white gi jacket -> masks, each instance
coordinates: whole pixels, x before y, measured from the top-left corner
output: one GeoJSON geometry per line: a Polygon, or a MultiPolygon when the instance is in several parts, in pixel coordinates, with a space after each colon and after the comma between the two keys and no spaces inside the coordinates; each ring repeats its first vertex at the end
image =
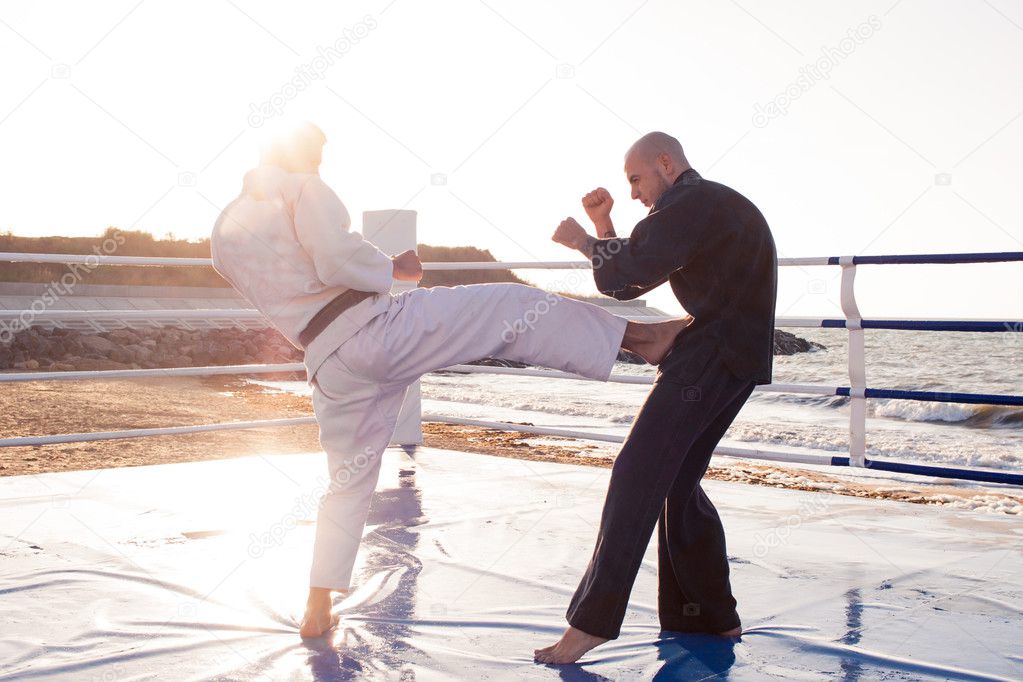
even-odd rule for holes
{"type": "Polygon", "coordinates": [[[372,318],[389,309],[393,267],[390,257],[350,229],[351,219],[342,202],[318,175],[290,173],[276,166],[260,166],[246,173],[241,194],[223,210],[211,233],[212,265],[297,348],[304,349],[307,379],[310,384],[322,362],[372,318]],[[337,317],[305,349],[297,338],[308,322],[325,304],[349,288],[380,294],[363,300],[337,317]]]}

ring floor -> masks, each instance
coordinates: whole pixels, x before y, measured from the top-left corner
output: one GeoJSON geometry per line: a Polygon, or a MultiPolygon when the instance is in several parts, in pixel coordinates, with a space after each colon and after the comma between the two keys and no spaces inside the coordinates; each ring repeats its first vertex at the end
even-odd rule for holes
{"type": "Polygon", "coordinates": [[[532,662],[532,649],[553,643],[564,627],[563,612],[590,555],[609,471],[604,469],[420,448],[387,450],[350,596],[335,602],[342,623],[322,639],[302,640],[297,633],[306,590],[317,499],[327,481],[324,454],[258,455],[233,459],[0,478],[0,679],[166,680],[494,680],[510,679],[615,680],[818,680],[1023,679],[1023,526],[1018,517],[713,481],[705,484],[726,525],[733,586],[745,630],[740,640],[659,631],[656,615],[656,546],[651,543],[636,583],[621,638],[589,653],[579,666],[542,666],[532,662]]]}

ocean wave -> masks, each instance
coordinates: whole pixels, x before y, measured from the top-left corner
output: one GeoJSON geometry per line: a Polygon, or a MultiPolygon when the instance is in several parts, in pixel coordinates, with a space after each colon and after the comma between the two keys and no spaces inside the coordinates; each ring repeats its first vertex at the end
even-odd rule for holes
{"type": "MultiPolygon", "coordinates": [[[[868,403],[869,416],[903,421],[939,424],[951,424],[980,428],[1023,429],[1023,409],[1006,406],[932,402],[894,399],[870,399],[868,403]]],[[[830,396],[775,393],[754,393],[749,402],[783,404],[834,409],[845,407],[850,403],[847,396],[830,396]]]]}
{"type": "Polygon", "coordinates": [[[623,405],[592,403],[577,401],[553,401],[545,396],[538,396],[532,399],[514,395],[506,396],[494,393],[438,391],[424,385],[422,398],[439,401],[498,407],[522,411],[577,417],[596,418],[615,425],[629,425],[634,419],[637,408],[630,411],[622,411],[623,405]]]}
{"type": "Polygon", "coordinates": [[[1023,428],[1023,409],[1003,406],[950,403],[924,402],[892,399],[872,401],[872,416],[881,417],[917,422],[945,422],[980,428],[1023,428]]]}

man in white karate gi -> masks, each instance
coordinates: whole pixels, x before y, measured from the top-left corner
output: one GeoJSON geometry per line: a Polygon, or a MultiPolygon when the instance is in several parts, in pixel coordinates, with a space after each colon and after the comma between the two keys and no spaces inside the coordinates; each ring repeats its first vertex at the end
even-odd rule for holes
{"type": "Polygon", "coordinates": [[[317,638],[338,622],[331,612],[331,591],[347,592],[384,450],[390,441],[407,388],[426,372],[487,357],[499,357],[571,372],[592,379],[607,380],[621,346],[655,364],[660,363],[689,319],[650,324],[632,323],[597,306],[516,284],[484,284],[468,286],[419,288],[392,296],[392,279],[419,282],[423,268],[414,250],[390,257],[350,229],[351,220],[342,202],[318,175],[325,135],[317,126],[306,123],[276,139],[262,151],[259,166],[246,173],[240,196],[224,209],[211,232],[212,265],[296,347],[304,350],[307,381],[311,384],[321,446],[327,454],[330,482],[318,510],[308,601],[299,634],[317,638]]]}

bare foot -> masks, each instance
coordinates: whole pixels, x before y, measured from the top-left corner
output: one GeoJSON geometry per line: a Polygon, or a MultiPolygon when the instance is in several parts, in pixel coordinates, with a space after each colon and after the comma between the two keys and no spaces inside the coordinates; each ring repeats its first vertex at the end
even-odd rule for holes
{"type": "Polygon", "coordinates": [[[607,639],[600,638],[586,633],[573,627],[569,627],[558,642],[552,646],[534,651],[534,660],[541,663],[552,664],[562,664],[575,663],[586,653],[595,647],[608,641],[607,639]]]}
{"type": "Polygon", "coordinates": [[[661,363],[672,348],[678,334],[693,322],[692,316],[668,320],[664,322],[650,323],[642,323],[630,322],[622,342],[623,348],[639,355],[650,364],[657,365],[661,363]]]}
{"type": "Polygon", "coordinates": [[[306,609],[300,628],[300,636],[304,638],[311,638],[320,637],[331,628],[337,625],[339,621],[339,616],[331,613],[331,603],[330,590],[322,588],[310,588],[306,609]]]}

